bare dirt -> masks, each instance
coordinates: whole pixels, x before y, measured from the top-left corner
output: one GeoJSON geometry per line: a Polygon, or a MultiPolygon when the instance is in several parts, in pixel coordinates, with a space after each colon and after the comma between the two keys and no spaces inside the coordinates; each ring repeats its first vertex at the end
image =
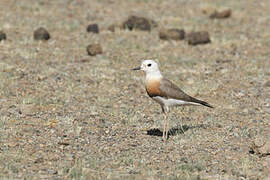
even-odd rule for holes
{"type": "Polygon", "coordinates": [[[0,42],[0,179],[270,179],[270,159],[269,152],[263,156],[254,141],[260,140],[260,144],[265,144],[270,134],[270,87],[266,85],[270,80],[270,0],[255,1],[239,0],[216,1],[182,0],[153,1],[143,0],[90,0],[64,0],[58,1],[36,0],[0,0],[0,30],[6,33],[6,39],[0,42]],[[212,104],[215,108],[196,107],[176,108],[170,112],[171,131],[168,142],[163,142],[161,134],[163,119],[160,107],[146,95],[143,83],[144,74],[129,70],[139,65],[142,59],[158,59],[162,73],[177,84],[187,93],[212,104]],[[163,28],[174,28],[183,29],[187,32],[200,31],[208,31],[211,40],[209,44],[190,46],[185,40],[177,41],[166,41],[159,39],[159,30],[163,28]],[[144,31],[116,28],[112,33],[107,27],[117,27],[131,15],[136,15],[154,20],[159,25],[149,31],[144,31]],[[51,35],[48,41],[34,41],[33,32],[40,27],[46,28],[51,35]],[[90,44],[101,44],[104,53],[94,56],[89,56],[85,48],[90,44]],[[224,19],[209,19],[212,12],[231,9],[231,17],[224,19]],[[99,27],[99,34],[88,33],[85,27],[96,22],[99,27]]]}

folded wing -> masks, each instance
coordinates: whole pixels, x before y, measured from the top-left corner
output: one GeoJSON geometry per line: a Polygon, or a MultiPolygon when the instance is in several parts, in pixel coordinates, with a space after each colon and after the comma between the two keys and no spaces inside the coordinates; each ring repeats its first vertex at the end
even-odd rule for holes
{"type": "Polygon", "coordinates": [[[177,86],[174,84],[169,80],[165,78],[162,78],[162,79],[159,86],[159,90],[163,96],[164,97],[169,99],[170,98],[181,100],[188,102],[191,102],[200,104],[208,107],[213,108],[211,105],[204,101],[199,100],[188,95],[184,92],[177,86]]]}

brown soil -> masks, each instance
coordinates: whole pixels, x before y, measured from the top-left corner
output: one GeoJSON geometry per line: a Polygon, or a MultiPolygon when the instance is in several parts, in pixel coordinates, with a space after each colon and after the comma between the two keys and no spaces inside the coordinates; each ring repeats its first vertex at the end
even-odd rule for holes
{"type": "Polygon", "coordinates": [[[188,1],[172,0],[163,1],[133,0],[121,0],[117,1],[107,0],[64,0],[60,1],[34,0],[1,0],[0,5],[0,29],[8,35],[7,40],[0,42],[0,163],[0,179],[268,179],[270,172],[270,156],[260,149],[253,153],[249,150],[253,147],[259,148],[262,143],[254,146],[254,141],[260,139],[269,139],[270,117],[270,87],[265,85],[270,79],[270,22],[269,18],[270,0],[253,1],[237,0],[218,1],[214,0],[203,1],[195,0],[188,1]],[[158,59],[160,68],[164,75],[178,85],[187,93],[212,104],[215,108],[196,107],[174,108],[169,115],[171,128],[169,141],[164,143],[160,134],[163,126],[163,119],[160,107],[146,95],[143,83],[144,74],[129,70],[139,65],[142,59],[158,59]],[[187,32],[198,31],[208,31],[212,42],[204,45],[191,46],[185,41],[164,41],[159,39],[159,31],[161,27],[183,29],[187,32]],[[120,24],[132,15],[153,19],[159,27],[146,31],[116,29],[114,33],[106,29],[112,24],[120,24]],[[206,9],[231,9],[232,13],[231,17],[221,20],[217,19],[213,20],[202,12],[206,9]],[[40,27],[46,28],[52,37],[47,41],[34,41],[33,32],[40,27]],[[99,44],[103,47],[103,54],[96,56],[89,56],[86,51],[87,44],[99,44]],[[92,23],[97,23],[100,28],[100,34],[86,33],[86,26],[92,23]]]}

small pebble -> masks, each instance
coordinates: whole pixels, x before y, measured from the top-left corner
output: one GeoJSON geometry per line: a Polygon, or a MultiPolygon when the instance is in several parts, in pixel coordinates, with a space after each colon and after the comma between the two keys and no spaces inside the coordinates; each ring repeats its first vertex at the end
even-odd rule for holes
{"type": "Polygon", "coordinates": [[[173,39],[174,40],[183,40],[185,37],[185,31],[181,29],[162,29],[161,31],[160,29],[159,35],[160,39],[165,40],[173,39]]]}
{"type": "Polygon", "coordinates": [[[270,81],[267,81],[264,85],[264,87],[270,87],[270,81]]]}
{"type": "Polygon", "coordinates": [[[157,25],[158,24],[154,21],[153,20],[142,17],[135,16],[131,16],[124,22],[123,23],[123,28],[131,30],[135,29],[145,31],[151,31],[153,27],[156,27],[157,25]]]}
{"type": "Polygon", "coordinates": [[[231,11],[229,8],[228,10],[220,11],[221,12],[215,11],[209,16],[209,18],[214,19],[222,19],[229,18],[231,15],[231,11]]]}
{"type": "Polygon", "coordinates": [[[87,46],[87,49],[88,55],[93,56],[97,55],[98,54],[102,54],[103,52],[102,48],[100,44],[91,44],[87,46]]]}
{"type": "Polygon", "coordinates": [[[198,32],[192,32],[187,35],[187,40],[189,45],[194,45],[203,44],[210,43],[211,41],[209,35],[210,34],[206,31],[202,31],[198,32]]]}
{"type": "Polygon", "coordinates": [[[91,24],[87,26],[87,32],[98,33],[99,33],[99,28],[97,24],[91,24]]]}
{"type": "Polygon", "coordinates": [[[36,30],[35,29],[34,35],[34,39],[37,40],[49,40],[50,38],[50,34],[49,33],[45,28],[41,27],[39,28],[36,30]]]}
{"type": "Polygon", "coordinates": [[[6,40],[6,33],[5,33],[2,31],[0,31],[0,41],[5,40],[6,40]]]}

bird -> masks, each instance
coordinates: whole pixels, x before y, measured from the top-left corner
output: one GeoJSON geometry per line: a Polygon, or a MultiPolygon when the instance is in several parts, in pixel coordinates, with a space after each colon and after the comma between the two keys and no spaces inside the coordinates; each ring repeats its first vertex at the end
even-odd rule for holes
{"type": "Polygon", "coordinates": [[[143,60],[140,66],[132,69],[133,70],[135,71],[140,70],[145,72],[145,88],[148,95],[151,98],[155,101],[160,104],[162,112],[164,116],[163,133],[163,139],[165,142],[168,138],[169,122],[167,118],[167,113],[171,112],[170,111],[170,107],[179,106],[194,105],[201,106],[205,106],[209,108],[213,108],[213,106],[206,102],[195,98],[191,96],[190,96],[183,91],[176,85],[168,79],[164,77],[163,76],[160,71],[158,65],[154,60],[148,59],[147,60],[143,60]]]}

